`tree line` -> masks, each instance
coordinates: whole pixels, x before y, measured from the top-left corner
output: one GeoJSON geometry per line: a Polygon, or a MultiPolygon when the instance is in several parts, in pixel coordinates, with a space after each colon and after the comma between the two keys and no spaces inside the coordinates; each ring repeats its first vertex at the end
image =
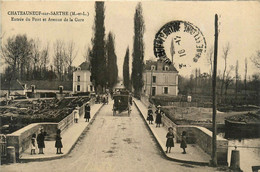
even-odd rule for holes
{"type": "Polygon", "coordinates": [[[28,38],[26,34],[21,35],[19,34],[8,38],[1,48],[1,54],[7,67],[6,67],[2,77],[3,81],[9,81],[18,79],[22,81],[35,80],[58,80],[63,81],[68,80],[72,80],[72,75],[74,68],[72,64],[77,54],[75,43],[72,41],[65,43],[64,41],[58,40],[53,44],[53,53],[52,57],[53,61],[50,60],[50,47],[49,43],[42,45],[40,39],[36,39],[28,38]]]}
{"type": "MultiPolygon", "coordinates": [[[[115,53],[115,38],[114,33],[110,32],[105,40],[105,25],[104,27],[105,13],[104,2],[95,2],[95,9],[96,13],[94,26],[93,28],[94,32],[94,36],[92,39],[92,46],[89,50],[91,67],[91,80],[94,85],[95,89],[99,92],[104,91],[104,88],[108,88],[111,90],[117,84],[118,78],[117,57],[115,53]]],[[[123,83],[125,87],[130,91],[133,86],[135,94],[140,94],[143,84],[143,80],[142,76],[144,65],[143,58],[144,60],[144,45],[143,41],[144,27],[144,20],[142,14],[142,8],[141,3],[138,3],[135,14],[134,19],[134,35],[133,39],[134,41],[132,57],[132,73],[130,77],[129,64],[129,60],[130,56],[129,47],[127,47],[126,52],[124,59],[123,70],[123,83]]]]}
{"type": "MultiPolygon", "coordinates": [[[[255,104],[259,100],[260,82],[260,76],[259,72],[255,73],[248,77],[248,58],[244,58],[244,66],[239,66],[239,62],[238,60],[233,64],[228,66],[227,63],[229,57],[230,59],[230,45],[229,43],[224,46],[222,50],[222,54],[221,58],[223,58],[224,62],[224,67],[223,71],[218,70],[217,77],[217,91],[218,99],[220,103],[225,103],[229,101],[238,102],[242,102],[246,103],[250,101],[256,101],[255,104]],[[240,67],[244,69],[244,73],[243,78],[239,72],[240,67]]],[[[194,69],[192,73],[189,78],[184,78],[186,77],[179,76],[179,93],[185,95],[189,94],[194,95],[208,96],[212,94],[211,86],[212,82],[213,60],[213,48],[210,48],[207,55],[207,61],[210,66],[210,69],[208,73],[206,72],[202,73],[199,68],[194,69]]],[[[250,59],[255,65],[257,69],[260,69],[260,51],[257,51],[250,59]]]]}
{"type": "MultiPolygon", "coordinates": [[[[72,65],[78,53],[76,45],[74,41],[66,42],[57,39],[51,48],[49,43],[43,45],[39,39],[33,39],[26,36],[28,35],[20,35],[20,34],[8,38],[1,47],[1,54],[7,67],[6,67],[1,79],[3,81],[20,80],[20,81],[31,80],[50,80],[71,81],[75,67],[72,65]]],[[[86,61],[90,63],[91,79],[96,91],[101,92],[108,88],[111,90],[118,83],[118,77],[117,56],[115,52],[115,35],[110,31],[106,37],[105,32],[105,27],[104,23],[105,17],[105,9],[104,2],[95,2],[95,13],[96,11],[93,30],[93,37],[91,40],[91,46],[85,48],[85,52],[83,56],[86,61]]],[[[132,64],[132,73],[130,76],[129,65],[129,57],[130,55],[129,48],[127,48],[123,67],[124,86],[130,90],[133,86],[135,94],[140,94],[143,84],[142,76],[144,63],[144,45],[143,41],[144,27],[144,20],[142,14],[142,8],[141,3],[138,3],[135,13],[134,20],[134,34],[133,41],[132,64]]]]}

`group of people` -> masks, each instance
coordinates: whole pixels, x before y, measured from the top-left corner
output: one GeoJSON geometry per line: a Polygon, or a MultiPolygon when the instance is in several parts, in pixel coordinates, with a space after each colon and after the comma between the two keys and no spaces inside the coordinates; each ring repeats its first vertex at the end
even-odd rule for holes
{"type": "MultiPolygon", "coordinates": [[[[43,129],[44,128],[40,128],[40,133],[37,135],[37,139],[36,136],[35,132],[32,136],[31,141],[31,155],[36,154],[36,151],[37,147],[39,149],[39,153],[37,154],[44,154],[43,150],[45,147],[45,138],[47,134],[43,129]],[[37,142],[37,146],[36,144],[37,142]]],[[[57,129],[56,134],[55,141],[56,139],[55,144],[55,146],[57,150],[56,154],[64,154],[61,152],[61,148],[63,147],[62,143],[61,130],[59,129],[57,129]]]]}
{"type": "MultiPolygon", "coordinates": [[[[161,119],[164,114],[165,113],[161,110],[161,106],[159,105],[158,104],[156,111],[155,110],[156,117],[155,121],[156,125],[156,127],[160,127],[161,121],[161,119]]],[[[152,108],[150,105],[148,108],[148,114],[147,119],[149,122],[149,124],[153,124],[153,120],[154,121],[152,108]]]]}
{"type": "MultiPolygon", "coordinates": [[[[174,128],[170,127],[168,128],[168,132],[166,136],[167,140],[166,143],[166,153],[170,153],[171,152],[171,148],[174,147],[174,136],[173,129],[174,128]]],[[[160,125],[162,122],[162,120],[161,119],[164,114],[165,113],[161,110],[161,106],[159,104],[155,112],[156,116],[155,123],[156,123],[156,127],[160,127],[160,125]]],[[[186,140],[186,131],[183,131],[181,137],[181,142],[180,146],[183,150],[182,154],[186,154],[187,143],[186,140]]],[[[152,106],[150,105],[148,108],[148,114],[147,119],[149,122],[149,124],[153,124],[154,119],[153,116],[152,106]]]]}
{"type": "MultiPolygon", "coordinates": [[[[167,139],[166,144],[166,151],[164,152],[169,153],[171,152],[171,148],[174,147],[174,136],[173,129],[174,128],[170,127],[168,128],[168,132],[166,136],[167,139]]],[[[183,131],[181,137],[181,142],[180,146],[183,150],[183,152],[181,153],[186,154],[187,143],[186,140],[186,131],[183,131]]]]}
{"type": "MultiPolygon", "coordinates": [[[[40,133],[39,133],[36,138],[36,133],[32,134],[31,143],[31,155],[36,154],[36,150],[38,147],[39,151],[39,154],[44,154],[43,149],[44,147],[45,149],[45,142],[44,144],[45,138],[47,134],[43,129],[44,128],[40,128],[40,133]]],[[[56,154],[63,154],[61,151],[62,147],[63,147],[62,143],[61,130],[57,128],[55,140],[55,146],[57,150],[56,154]]],[[[89,122],[90,116],[90,110],[91,110],[89,102],[87,102],[85,106],[85,113],[84,117],[86,120],[86,122],[89,122]]],[[[77,106],[73,112],[74,118],[74,122],[77,123],[78,123],[79,117],[79,109],[80,109],[78,105],[77,106]]]]}
{"type": "Polygon", "coordinates": [[[96,103],[98,104],[103,103],[104,104],[108,104],[108,93],[107,93],[103,95],[96,95],[96,103]]]}
{"type": "MultiPolygon", "coordinates": [[[[90,117],[91,119],[90,112],[90,105],[88,101],[85,106],[85,113],[84,117],[86,120],[86,122],[89,122],[90,117]]],[[[74,116],[74,122],[77,123],[78,123],[79,117],[80,117],[79,114],[79,109],[80,109],[78,105],[77,106],[73,112],[74,116]]]]}

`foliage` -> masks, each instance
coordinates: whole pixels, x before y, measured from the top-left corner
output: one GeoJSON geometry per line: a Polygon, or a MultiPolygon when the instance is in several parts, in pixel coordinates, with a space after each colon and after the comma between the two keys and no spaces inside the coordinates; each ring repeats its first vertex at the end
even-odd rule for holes
{"type": "Polygon", "coordinates": [[[127,47],[126,53],[124,58],[123,71],[123,83],[126,89],[127,88],[129,91],[130,89],[130,84],[129,69],[129,47],[127,47]]]}
{"type": "Polygon", "coordinates": [[[53,46],[54,51],[53,64],[50,64],[49,45],[44,46],[39,39],[30,39],[25,35],[16,35],[8,38],[1,48],[1,53],[3,57],[5,64],[5,71],[3,75],[2,79],[7,82],[18,79],[22,81],[39,80],[53,80],[58,78],[61,81],[68,80],[72,80],[72,73],[74,69],[72,65],[77,53],[75,43],[72,41],[67,44],[60,40],[56,41],[53,46]]]}
{"type": "Polygon", "coordinates": [[[132,64],[132,72],[131,79],[134,90],[135,95],[139,95],[143,86],[143,74],[142,76],[144,65],[144,60],[143,62],[144,56],[144,49],[143,36],[145,29],[144,20],[142,12],[142,8],[141,3],[138,3],[135,14],[134,19],[134,37],[133,50],[132,59],[133,57],[132,64]]]}
{"type": "Polygon", "coordinates": [[[107,40],[106,48],[107,54],[107,68],[108,82],[108,86],[112,91],[113,86],[117,83],[118,74],[117,61],[117,57],[115,53],[115,39],[114,35],[110,32],[109,32],[107,40]]]}
{"type": "Polygon", "coordinates": [[[7,39],[7,41],[1,48],[2,55],[4,59],[7,64],[11,69],[11,72],[9,73],[10,77],[10,79],[23,79],[26,73],[30,73],[30,69],[26,67],[30,64],[30,60],[32,56],[32,44],[30,39],[29,41],[26,35],[18,35],[7,39]]]}
{"type": "Polygon", "coordinates": [[[251,58],[251,60],[259,70],[260,68],[260,50],[258,50],[255,55],[251,58]]]}
{"type": "Polygon", "coordinates": [[[93,82],[95,88],[99,87],[97,86],[100,85],[102,89],[103,88],[105,87],[107,81],[106,76],[106,66],[105,47],[105,39],[104,41],[105,35],[105,30],[104,21],[105,17],[104,10],[105,12],[104,6],[104,2],[98,1],[99,2],[95,2],[95,8],[96,14],[95,19],[95,23],[93,28],[94,32],[93,44],[92,53],[91,64],[91,68],[92,84],[93,82]]]}

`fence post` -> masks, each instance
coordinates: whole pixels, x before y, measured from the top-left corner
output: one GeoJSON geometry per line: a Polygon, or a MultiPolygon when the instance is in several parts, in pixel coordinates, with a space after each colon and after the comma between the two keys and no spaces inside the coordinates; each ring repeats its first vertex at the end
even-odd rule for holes
{"type": "Polygon", "coordinates": [[[230,169],[233,170],[238,171],[238,172],[242,171],[240,168],[240,157],[239,150],[232,150],[231,156],[231,160],[230,169]]]}
{"type": "Polygon", "coordinates": [[[7,149],[7,162],[10,163],[16,163],[16,161],[15,148],[12,146],[8,146],[7,149]]]}

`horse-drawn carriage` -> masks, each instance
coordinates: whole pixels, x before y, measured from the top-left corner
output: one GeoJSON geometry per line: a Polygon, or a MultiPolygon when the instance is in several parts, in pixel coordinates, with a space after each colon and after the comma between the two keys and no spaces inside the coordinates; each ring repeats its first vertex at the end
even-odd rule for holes
{"type": "Polygon", "coordinates": [[[128,116],[130,115],[131,111],[131,103],[132,105],[131,100],[132,102],[131,96],[127,90],[122,88],[116,88],[114,91],[113,97],[114,101],[113,110],[113,115],[116,115],[117,110],[120,113],[124,111],[128,111],[128,116]]]}

